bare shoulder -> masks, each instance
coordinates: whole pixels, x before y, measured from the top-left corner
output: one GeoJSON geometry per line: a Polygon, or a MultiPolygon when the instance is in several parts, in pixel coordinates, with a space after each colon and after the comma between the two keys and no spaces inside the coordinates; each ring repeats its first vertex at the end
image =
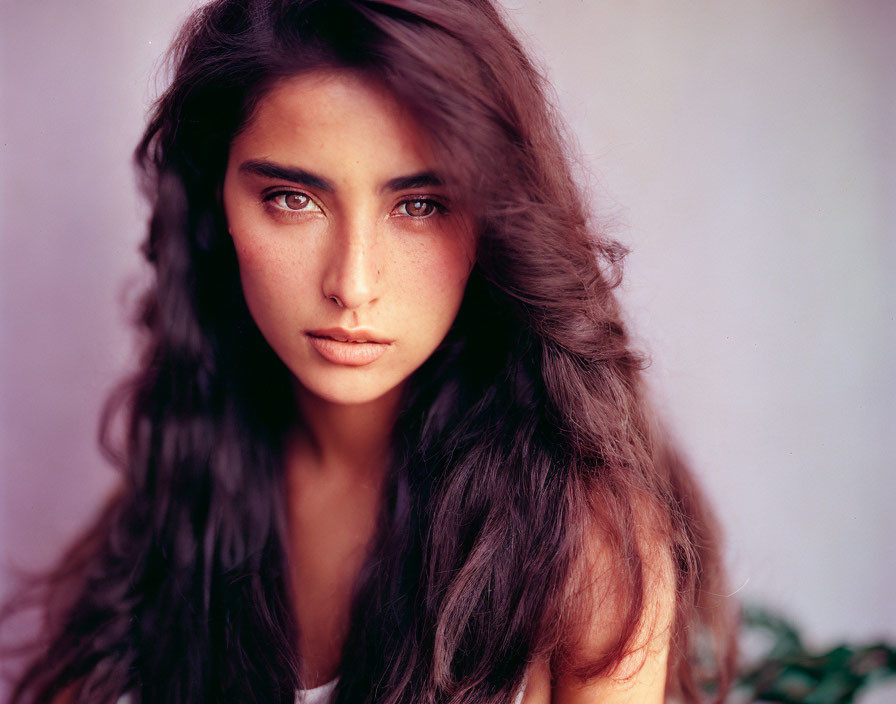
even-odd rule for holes
{"type": "MultiPolygon", "coordinates": [[[[550,700],[551,704],[583,704],[598,701],[607,704],[648,704],[664,702],[670,645],[676,609],[676,576],[663,516],[645,503],[635,507],[635,528],[634,545],[641,560],[643,606],[637,619],[633,635],[627,643],[622,657],[608,673],[586,680],[565,676],[553,680],[550,700]]],[[[610,549],[607,537],[596,529],[589,529],[585,535],[583,558],[576,571],[576,599],[585,616],[575,638],[576,652],[586,659],[596,660],[614,648],[632,602],[630,592],[613,576],[620,568],[616,551],[610,549]]]]}

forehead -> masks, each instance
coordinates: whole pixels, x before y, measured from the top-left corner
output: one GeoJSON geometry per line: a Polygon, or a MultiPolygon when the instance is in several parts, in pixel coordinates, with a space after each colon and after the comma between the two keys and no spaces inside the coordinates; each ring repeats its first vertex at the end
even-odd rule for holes
{"type": "Polygon", "coordinates": [[[314,160],[318,169],[329,168],[331,177],[338,179],[341,168],[373,170],[384,176],[436,167],[428,138],[410,112],[398,103],[386,87],[367,76],[347,69],[334,69],[309,72],[279,80],[261,97],[245,129],[234,139],[232,149],[247,157],[264,157],[303,166],[314,160]]]}

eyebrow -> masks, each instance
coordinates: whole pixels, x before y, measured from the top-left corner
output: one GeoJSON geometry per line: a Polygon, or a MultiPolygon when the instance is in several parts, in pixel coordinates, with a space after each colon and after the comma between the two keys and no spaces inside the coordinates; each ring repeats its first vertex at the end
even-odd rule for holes
{"type": "Polygon", "coordinates": [[[445,185],[443,179],[434,172],[430,171],[425,171],[407,176],[393,178],[386,182],[379,190],[381,192],[385,190],[397,191],[445,185]]]}
{"type": "MultiPolygon", "coordinates": [[[[248,173],[267,178],[286,181],[311,187],[328,192],[336,191],[334,185],[328,180],[302,168],[277,164],[266,160],[247,160],[240,165],[239,170],[248,173]]],[[[435,171],[423,171],[409,175],[396,177],[388,180],[378,188],[378,192],[389,191],[396,191],[444,185],[444,181],[435,171]]]]}
{"type": "Polygon", "coordinates": [[[240,165],[239,170],[248,173],[271,179],[282,180],[313,187],[320,190],[331,192],[335,190],[333,185],[326,179],[300,168],[281,165],[265,160],[247,160],[240,165]]]}

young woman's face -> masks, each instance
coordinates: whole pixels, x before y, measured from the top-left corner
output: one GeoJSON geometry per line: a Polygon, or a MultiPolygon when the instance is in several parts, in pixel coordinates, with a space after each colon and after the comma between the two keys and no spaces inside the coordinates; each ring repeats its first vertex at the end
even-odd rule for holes
{"type": "Polygon", "coordinates": [[[475,237],[468,219],[452,210],[422,130],[383,88],[349,71],[318,71],[279,81],[263,98],[249,124],[232,142],[222,193],[224,209],[238,259],[243,291],[250,311],[262,334],[307,392],[328,401],[345,404],[369,402],[395,389],[430,356],[445,336],[457,314],[474,260],[475,237]]]}

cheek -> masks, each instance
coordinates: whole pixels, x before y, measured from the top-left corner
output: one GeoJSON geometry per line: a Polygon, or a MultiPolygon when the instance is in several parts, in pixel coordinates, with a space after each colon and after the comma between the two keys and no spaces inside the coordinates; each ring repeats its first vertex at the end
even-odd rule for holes
{"type": "Polygon", "coordinates": [[[475,255],[475,247],[469,234],[463,233],[443,242],[441,247],[435,250],[431,259],[428,275],[438,290],[457,299],[461,298],[472,268],[475,255]]]}
{"type": "Polygon", "coordinates": [[[303,298],[303,282],[308,281],[308,272],[303,269],[307,266],[307,258],[298,256],[287,247],[280,246],[275,242],[249,236],[234,236],[234,245],[238,261],[243,293],[250,311],[258,324],[263,327],[266,319],[282,317],[284,311],[293,307],[293,302],[303,298]]]}
{"type": "Polygon", "coordinates": [[[414,308],[417,317],[445,330],[453,321],[461,302],[471,269],[472,253],[458,243],[449,241],[437,247],[430,247],[421,252],[414,263],[403,278],[405,294],[414,308]]]}

